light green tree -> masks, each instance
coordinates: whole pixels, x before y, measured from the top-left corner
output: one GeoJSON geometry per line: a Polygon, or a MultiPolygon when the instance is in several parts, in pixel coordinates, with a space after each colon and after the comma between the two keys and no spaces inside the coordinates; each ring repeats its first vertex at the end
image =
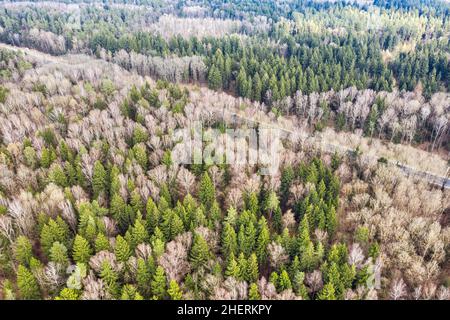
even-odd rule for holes
{"type": "Polygon", "coordinates": [[[205,172],[202,177],[199,188],[199,197],[202,204],[208,209],[210,209],[215,199],[215,187],[208,173],[206,172],[205,172]]]}
{"type": "Polygon", "coordinates": [[[169,284],[169,287],[167,291],[171,300],[181,300],[183,297],[181,289],[180,289],[178,284],[175,280],[171,280],[169,284]]]}
{"type": "Polygon", "coordinates": [[[128,243],[120,234],[116,238],[116,244],[114,250],[117,260],[123,262],[127,262],[130,257],[132,252],[128,243]]]}
{"type": "Polygon", "coordinates": [[[33,255],[32,250],[32,245],[29,239],[22,235],[17,238],[15,243],[14,246],[14,255],[17,262],[25,266],[29,266],[30,260],[31,259],[33,255]]]}
{"type": "Polygon", "coordinates": [[[158,266],[151,282],[151,291],[152,293],[154,298],[159,299],[163,299],[166,297],[167,291],[167,287],[166,278],[164,270],[161,266],[158,266]]]}
{"type": "Polygon", "coordinates": [[[94,196],[94,199],[98,197],[101,192],[105,192],[108,188],[107,173],[104,167],[100,161],[96,161],[94,164],[93,172],[92,177],[92,188],[94,196]]]}
{"type": "Polygon", "coordinates": [[[19,265],[17,271],[17,284],[21,298],[27,300],[36,300],[41,298],[40,288],[36,279],[34,275],[27,268],[22,265],[19,265]]]}
{"type": "Polygon", "coordinates": [[[191,264],[194,269],[197,269],[205,265],[208,260],[210,259],[211,255],[209,247],[207,243],[203,238],[202,236],[196,233],[195,235],[194,233],[194,238],[189,257],[191,264]]]}
{"type": "Polygon", "coordinates": [[[89,243],[86,239],[79,235],[76,235],[73,246],[72,251],[72,255],[75,262],[80,263],[88,263],[89,260],[92,254],[92,249],[89,243]]]}
{"type": "Polygon", "coordinates": [[[258,287],[256,283],[251,283],[249,287],[249,292],[248,297],[249,295],[249,300],[260,300],[261,298],[258,287]]]}

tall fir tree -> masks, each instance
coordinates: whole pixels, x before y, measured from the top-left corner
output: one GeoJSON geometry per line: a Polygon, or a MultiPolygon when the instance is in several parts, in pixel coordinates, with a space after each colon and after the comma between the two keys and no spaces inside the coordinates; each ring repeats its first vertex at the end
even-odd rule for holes
{"type": "Polygon", "coordinates": [[[169,284],[169,288],[168,288],[167,292],[171,300],[180,300],[184,297],[183,296],[182,292],[178,284],[175,280],[171,280],[169,284]]]}
{"type": "Polygon", "coordinates": [[[335,289],[332,283],[328,283],[326,284],[325,284],[321,291],[318,295],[317,299],[320,300],[336,300],[335,289]]]}
{"type": "Polygon", "coordinates": [[[132,254],[131,249],[127,241],[120,235],[119,234],[116,238],[116,242],[114,250],[118,261],[125,262],[127,262],[131,255],[132,254]]]}
{"type": "Polygon", "coordinates": [[[94,164],[93,172],[92,177],[92,188],[94,196],[94,199],[98,197],[99,196],[101,192],[105,192],[109,189],[107,189],[108,185],[107,173],[104,167],[100,161],[96,161],[94,164]]]}
{"type": "Polygon", "coordinates": [[[212,65],[210,68],[208,75],[208,84],[209,88],[213,90],[217,90],[221,88],[222,86],[223,81],[221,72],[220,71],[215,65],[212,65]]]}
{"type": "Polygon", "coordinates": [[[261,295],[260,295],[258,287],[256,283],[251,283],[249,287],[249,295],[248,293],[249,300],[261,300],[261,295]]]}
{"type": "Polygon", "coordinates": [[[39,285],[35,277],[32,272],[22,265],[19,265],[17,271],[17,284],[21,298],[27,300],[33,300],[40,299],[41,295],[39,285]]]}
{"type": "Polygon", "coordinates": [[[241,275],[241,271],[238,263],[234,256],[235,255],[231,255],[228,260],[227,266],[225,272],[225,276],[229,277],[233,277],[237,279],[239,279],[240,275],[241,275]]]}
{"type": "Polygon", "coordinates": [[[249,258],[247,262],[245,280],[250,283],[252,282],[256,282],[257,281],[259,276],[258,263],[257,257],[255,253],[252,253],[249,258]]]}
{"type": "Polygon", "coordinates": [[[270,241],[270,233],[268,228],[266,219],[263,217],[261,217],[258,223],[258,235],[256,243],[256,252],[258,259],[259,263],[262,264],[266,263],[268,254],[267,247],[270,241]]]}
{"type": "Polygon", "coordinates": [[[206,263],[211,257],[211,255],[209,247],[205,239],[199,234],[195,233],[194,236],[193,242],[189,256],[190,261],[193,268],[197,269],[204,266],[206,263]]]}
{"type": "Polygon", "coordinates": [[[237,252],[237,238],[236,233],[234,229],[229,223],[225,223],[222,232],[221,244],[221,248],[223,256],[227,257],[232,254],[236,254],[237,252]]]}
{"type": "Polygon", "coordinates": [[[32,250],[32,245],[29,239],[22,235],[17,238],[15,243],[14,246],[14,256],[17,262],[25,266],[29,266],[30,261],[33,255],[32,250]]]}
{"type": "Polygon", "coordinates": [[[161,300],[165,298],[167,294],[167,289],[166,276],[164,270],[161,266],[157,266],[156,270],[150,285],[151,285],[151,290],[154,299],[158,299],[161,300]]]}
{"type": "Polygon", "coordinates": [[[201,202],[205,207],[206,209],[210,209],[212,205],[215,200],[215,187],[208,173],[206,172],[205,172],[202,177],[200,182],[199,193],[199,197],[201,202]]]}

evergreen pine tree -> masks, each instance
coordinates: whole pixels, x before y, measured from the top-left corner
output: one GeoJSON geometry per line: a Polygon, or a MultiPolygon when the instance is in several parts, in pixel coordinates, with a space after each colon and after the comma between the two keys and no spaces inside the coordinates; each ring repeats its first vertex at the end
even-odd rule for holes
{"type": "Polygon", "coordinates": [[[253,222],[248,222],[245,227],[245,239],[244,252],[248,257],[253,250],[255,246],[256,238],[256,230],[254,226],[253,222]]]}
{"type": "Polygon", "coordinates": [[[31,259],[33,255],[32,250],[32,245],[29,239],[21,234],[16,240],[14,247],[14,255],[17,262],[25,266],[29,266],[30,259],[31,259]]]}
{"type": "Polygon", "coordinates": [[[131,249],[127,241],[120,235],[119,234],[116,238],[116,242],[114,250],[117,260],[123,262],[127,262],[131,255],[132,254],[131,249]]]}
{"type": "Polygon", "coordinates": [[[228,257],[231,253],[236,254],[237,252],[237,238],[236,233],[234,229],[229,223],[225,223],[222,232],[222,236],[221,247],[223,256],[228,257]]]}
{"type": "Polygon", "coordinates": [[[328,283],[326,284],[325,284],[318,296],[318,300],[336,300],[335,289],[332,283],[328,283]]]}
{"type": "Polygon", "coordinates": [[[234,256],[235,255],[231,255],[228,260],[228,263],[225,272],[225,276],[229,277],[233,277],[237,279],[238,279],[241,273],[241,271],[239,267],[239,265],[234,256]]]}
{"type": "Polygon", "coordinates": [[[239,274],[238,278],[239,280],[243,280],[246,278],[247,268],[247,260],[244,254],[244,253],[241,252],[237,260],[238,265],[239,269],[239,274]]]}
{"type": "Polygon", "coordinates": [[[118,284],[119,277],[117,273],[108,262],[104,261],[101,267],[100,276],[103,281],[106,285],[106,287],[108,291],[111,295],[114,298],[118,297],[120,288],[119,287],[119,282],[118,284]]]}
{"type": "Polygon", "coordinates": [[[326,228],[329,235],[332,236],[334,233],[337,227],[337,219],[335,207],[332,204],[329,209],[326,212],[326,228]]]}
{"type": "Polygon", "coordinates": [[[207,243],[203,238],[202,236],[196,233],[195,233],[189,257],[191,264],[194,269],[197,269],[205,265],[208,260],[210,259],[211,255],[208,244],[207,243]]]}
{"type": "Polygon", "coordinates": [[[78,300],[80,295],[79,290],[74,289],[70,288],[66,288],[62,289],[58,296],[54,299],[57,300],[78,300]]]}
{"type": "Polygon", "coordinates": [[[165,298],[167,293],[167,289],[166,276],[164,270],[160,265],[156,269],[155,273],[152,280],[150,284],[151,288],[151,290],[154,299],[163,299],[165,298]]]}
{"type": "Polygon", "coordinates": [[[255,253],[252,253],[249,258],[247,264],[247,266],[245,280],[250,283],[251,282],[255,282],[258,280],[259,274],[257,257],[255,253]]]}
{"type": "Polygon", "coordinates": [[[58,263],[64,266],[68,266],[69,262],[68,254],[65,245],[59,242],[54,242],[52,247],[50,250],[50,260],[56,263],[58,263]]]}
{"type": "Polygon", "coordinates": [[[292,284],[288,274],[286,270],[283,270],[280,274],[279,279],[279,283],[278,288],[282,291],[289,289],[292,289],[292,284]]]}
{"type": "Polygon", "coordinates": [[[139,292],[141,292],[145,297],[149,297],[150,293],[150,285],[149,285],[152,277],[150,268],[147,262],[142,258],[138,258],[137,260],[136,277],[136,281],[139,292]]]}
{"type": "Polygon", "coordinates": [[[147,223],[147,227],[150,234],[154,232],[155,228],[159,225],[160,217],[160,213],[156,205],[152,199],[153,198],[149,197],[146,206],[146,210],[147,214],[146,219],[147,223]]]}
{"type": "Polygon", "coordinates": [[[142,219],[140,212],[137,213],[138,217],[135,221],[131,234],[132,244],[132,248],[135,248],[138,244],[143,243],[147,241],[149,237],[145,224],[145,223],[142,219]]]}
{"type": "Polygon", "coordinates": [[[199,197],[201,202],[207,209],[211,208],[212,205],[215,200],[215,188],[213,183],[207,172],[205,172],[202,177],[201,181],[200,182],[199,193],[199,197]]]}
{"type": "Polygon", "coordinates": [[[167,292],[171,300],[180,300],[184,297],[183,296],[181,289],[180,289],[178,284],[175,280],[171,280],[169,284],[169,288],[168,288],[167,292]]]}
{"type": "Polygon", "coordinates": [[[242,97],[249,97],[248,95],[250,91],[249,88],[250,84],[248,82],[247,76],[244,67],[241,67],[241,68],[237,77],[236,82],[237,90],[237,94],[242,97]]]}
{"type": "Polygon", "coordinates": [[[58,241],[63,244],[67,247],[69,243],[69,227],[65,223],[59,215],[54,221],[51,217],[49,220],[42,228],[40,236],[40,242],[45,254],[48,256],[50,254],[50,250],[54,242],[58,241]]]}
{"type": "Polygon", "coordinates": [[[170,222],[170,239],[173,239],[178,235],[184,232],[185,231],[183,222],[180,217],[176,214],[174,214],[170,222]]]}
{"type": "Polygon", "coordinates": [[[304,283],[305,275],[303,272],[298,271],[296,272],[295,272],[293,280],[293,286],[294,290],[298,296],[299,295],[302,299],[306,300],[309,299],[308,290],[305,285],[304,283]]]}
{"type": "Polygon", "coordinates": [[[259,211],[259,207],[258,198],[255,192],[252,192],[248,197],[247,203],[246,205],[246,209],[253,213],[256,217],[258,215],[259,211]]]}
{"type": "Polygon", "coordinates": [[[292,182],[294,178],[294,171],[292,167],[293,166],[286,166],[283,170],[282,172],[280,189],[281,197],[281,201],[282,205],[286,205],[289,197],[290,192],[290,188],[292,184],[292,182]]]}
{"type": "Polygon", "coordinates": [[[252,84],[251,97],[252,100],[260,102],[262,97],[262,83],[258,73],[256,73],[252,80],[252,84]]]}
{"type": "Polygon", "coordinates": [[[64,187],[68,186],[68,181],[66,175],[63,170],[60,164],[54,164],[51,169],[49,173],[49,180],[59,186],[64,188],[64,187]]]}
{"type": "Polygon", "coordinates": [[[210,68],[208,75],[208,84],[209,88],[213,90],[217,90],[221,88],[223,83],[222,74],[221,74],[219,69],[214,65],[213,64],[210,68]]]}
{"type": "Polygon", "coordinates": [[[267,251],[267,247],[270,241],[270,234],[265,217],[261,217],[258,223],[258,237],[256,243],[256,253],[260,264],[264,264],[266,262],[268,253],[267,251]]]}
{"type": "Polygon", "coordinates": [[[93,172],[92,177],[92,188],[94,196],[94,199],[98,197],[101,192],[106,192],[108,184],[107,179],[107,173],[105,169],[100,161],[96,161],[94,164],[93,172]]]}
{"type": "Polygon", "coordinates": [[[251,283],[249,287],[249,295],[248,293],[249,300],[260,300],[261,298],[258,287],[256,283],[251,283]]]}
{"type": "Polygon", "coordinates": [[[143,300],[143,298],[142,296],[134,286],[129,284],[127,284],[123,286],[121,296],[121,300],[143,300]]]}

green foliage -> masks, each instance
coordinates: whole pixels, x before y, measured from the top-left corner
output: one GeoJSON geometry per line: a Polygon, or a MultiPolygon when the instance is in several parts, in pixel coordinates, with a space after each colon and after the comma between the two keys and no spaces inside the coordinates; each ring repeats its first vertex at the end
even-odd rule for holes
{"type": "Polygon", "coordinates": [[[107,290],[110,295],[114,298],[118,297],[119,291],[119,286],[118,279],[119,281],[119,276],[117,273],[109,263],[105,261],[102,265],[101,267],[100,276],[106,285],[107,290]]]}
{"type": "Polygon", "coordinates": [[[335,290],[333,284],[331,283],[327,283],[329,284],[325,284],[318,296],[318,300],[336,300],[335,290]]]}
{"type": "Polygon", "coordinates": [[[193,268],[197,269],[205,265],[208,260],[210,259],[211,255],[211,253],[208,245],[205,239],[200,235],[196,233],[195,232],[191,249],[189,256],[189,259],[193,268]]]}
{"type": "Polygon", "coordinates": [[[67,249],[65,245],[59,242],[54,242],[50,250],[50,260],[56,263],[58,263],[66,267],[69,263],[69,259],[67,249]]]}
{"type": "Polygon", "coordinates": [[[137,259],[136,281],[138,290],[145,296],[143,297],[149,297],[150,293],[150,287],[149,285],[152,278],[153,267],[154,267],[153,263],[145,261],[144,259],[140,258],[137,259]]]}
{"type": "Polygon", "coordinates": [[[283,291],[288,289],[292,289],[292,284],[289,276],[286,270],[283,270],[280,274],[278,281],[279,281],[278,287],[280,291],[283,291]]]}
{"type": "Polygon", "coordinates": [[[79,300],[80,294],[78,290],[69,288],[65,288],[63,289],[62,289],[58,296],[54,299],[57,300],[79,300]]]}
{"type": "Polygon", "coordinates": [[[109,79],[103,79],[101,83],[100,91],[102,92],[105,97],[109,97],[112,96],[115,90],[115,87],[113,82],[109,79]]]}
{"type": "Polygon", "coordinates": [[[127,284],[128,285],[124,285],[122,289],[121,300],[142,300],[144,299],[142,296],[133,285],[127,284]]]}
{"type": "Polygon", "coordinates": [[[222,76],[220,70],[214,65],[209,69],[208,78],[208,85],[210,89],[217,90],[221,88],[222,86],[222,76]]]}
{"type": "Polygon", "coordinates": [[[266,263],[267,256],[268,254],[267,247],[270,241],[270,233],[268,228],[266,219],[263,217],[261,217],[258,223],[258,235],[256,243],[256,254],[258,258],[258,263],[262,264],[266,263]]]}
{"type": "Polygon", "coordinates": [[[33,255],[32,250],[32,245],[30,241],[27,237],[23,236],[19,236],[16,240],[14,247],[14,255],[17,262],[25,266],[29,266],[30,261],[33,255]]]}
{"type": "Polygon", "coordinates": [[[178,284],[175,280],[171,280],[169,284],[169,288],[168,288],[167,292],[171,300],[181,300],[183,297],[182,291],[181,290],[178,285],[178,284]]]}
{"type": "Polygon", "coordinates": [[[261,298],[258,287],[256,283],[251,283],[249,287],[249,300],[260,300],[261,298]]]}
{"type": "Polygon", "coordinates": [[[245,277],[244,277],[247,282],[252,283],[250,282],[255,282],[258,280],[259,276],[258,264],[257,257],[255,253],[252,253],[249,258],[247,263],[245,277]]]}
{"type": "Polygon", "coordinates": [[[9,94],[9,90],[3,86],[0,86],[0,103],[5,103],[8,95],[9,94]]]}
{"type": "Polygon", "coordinates": [[[133,134],[133,145],[135,145],[141,143],[145,143],[148,139],[148,134],[143,127],[139,126],[137,126],[134,131],[133,134]]]}
{"type": "Polygon", "coordinates": [[[160,265],[156,269],[155,273],[151,282],[151,290],[154,299],[163,299],[166,297],[167,293],[167,287],[166,278],[164,270],[160,265]]]}
{"type": "Polygon", "coordinates": [[[35,168],[37,165],[37,156],[36,152],[34,148],[30,146],[26,146],[24,149],[23,154],[24,154],[25,162],[30,168],[35,168]]]}
{"type": "Polygon", "coordinates": [[[99,233],[96,238],[94,248],[95,246],[95,252],[97,253],[104,250],[109,251],[111,247],[109,241],[109,240],[103,233],[99,233]]]}
{"type": "Polygon", "coordinates": [[[89,243],[86,239],[79,235],[76,235],[74,241],[72,251],[72,256],[74,261],[78,263],[87,263],[89,260],[92,254],[92,249],[89,243]]]}
{"type": "Polygon", "coordinates": [[[355,233],[355,240],[360,243],[363,244],[367,244],[369,240],[369,230],[368,228],[364,226],[359,226],[361,227],[358,227],[355,233]]]}
{"type": "Polygon", "coordinates": [[[20,295],[21,298],[27,300],[36,300],[41,298],[40,288],[36,279],[34,275],[27,268],[22,265],[19,265],[17,271],[17,284],[20,295]]]}
{"type": "Polygon", "coordinates": [[[145,146],[141,144],[136,144],[133,148],[133,150],[134,156],[139,165],[145,170],[147,169],[148,159],[148,157],[146,151],[145,146]]]}
{"type": "Polygon", "coordinates": [[[119,261],[123,262],[127,262],[131,255],[131,250],[129,245],[127,241],[120,235],[119,234],[116,238],[116,242],[114,250],[116,256],[118,260],[119,261]]]}
{"type": "Polygon", "coordinates": [[[232,254],[236,254],[237,252],[237,238],[236,233],[234,229],[229,223],[225,223],[223,228],[222,235],[222,241],[221,246],[222,252],[224,256],[229,256],[232,254]]]}
{"type": "Polygon", "coordinates": [[[42,150],[40,162],[40,165],[44,168],[49,168],[50,166],[57,157],[57,156],[53,148],[50,148],[44,147],[42,150]]]}
{"type": "Polygon", "coordinates": [[[57,185],[61,187],[65,187],[68,186],[68,180],[62,168],[59,164],[55,164],[57,165],[53,165],[49,173],[49,180],[57,185]]]}
{"type": "Polygon", "coordinates": [[[212,205],[215,200],[215,187],[208,173],[205,172],[202,177],[199,188],[199,198],[201,202],[205,207],[209,209],[212,205]]]}
{"type": "Polygon", "coordinates": [[[104,167],[100,161],[96,161],[94,164],[93,172],[92,177],[92,188],[94,196],[94,198],[97,198],[100,194],[102,192],[107,192],[108,188],[107,172],[106,171],[104,167]]]}
{"type": "Polygon", "coordinates": [[[59,215],[55,220],[51,218],[49,220],[42,228],[40,235],[40,243],[46,255],[49,256],[51,247],[52,247],[54,242],[59,242],[67,247],[68,247],[70,243],[69,236],[69,228],[66,223],[62,219],[59,215]]]}
{"type": "Polygon", "coordinates": [[[235,258],[234,255],[231,255],[228,260],[228,263],[225,272],[225,276],[229,277],[233,277],[237,279],[240,278],[241,272],[241,270],[238,263],[235,258]]]}

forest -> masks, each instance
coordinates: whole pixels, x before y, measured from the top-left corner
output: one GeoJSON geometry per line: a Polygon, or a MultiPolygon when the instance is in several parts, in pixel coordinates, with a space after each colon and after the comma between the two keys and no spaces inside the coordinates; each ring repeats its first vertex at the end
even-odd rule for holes
{"type": "MultiPolygon", "coordinates": [[[[437,0],[313,1],[120,0],[111,1],[7,1],[0,3],[0,300],[355,300],[450,299],[450,186],[448,182],[450,158],[450,43],[450,4],[437,0]],[[226,157],[214,163],[205,157],[214,145],[214,158],[220,158],[220,141],[226,141],[229,130],[253,130],[260,139],[265,129],[283,131],[277,151],[280,161],[274,173],[266,174],[262,163],[233,163],[226,157]],[[202,122],[200,163],[179,163],[177,156],[180,130],[190,130],[196,122],[202,122]]],[[[249,138],[235,139],[232,146],[253,152],[249,138]]]]}

